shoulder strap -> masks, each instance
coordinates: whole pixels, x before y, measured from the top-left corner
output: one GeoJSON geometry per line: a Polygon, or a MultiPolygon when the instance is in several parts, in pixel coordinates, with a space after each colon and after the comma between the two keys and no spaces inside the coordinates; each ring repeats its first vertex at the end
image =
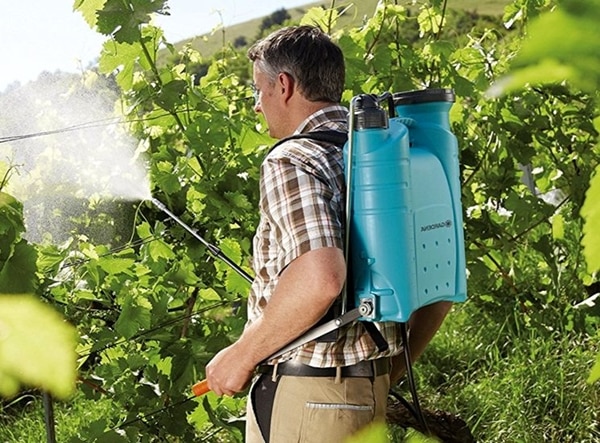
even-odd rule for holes
{"type": "Polygon", "coordinates": [[[290,140],[301,139],[307,139],[331,143],[337,146],[343,146],[347,142],[348,136],[347,132],[338,131],[334,130],[324,130],[320,131],[314,131],[306,133],[297,134],[284,138],[280,140],[271,147],[270,152],[276,148],[283,143],[290,140]]]}

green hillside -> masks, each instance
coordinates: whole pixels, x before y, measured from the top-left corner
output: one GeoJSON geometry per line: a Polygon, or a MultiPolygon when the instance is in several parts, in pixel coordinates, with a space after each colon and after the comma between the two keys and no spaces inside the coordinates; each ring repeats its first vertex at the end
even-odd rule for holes
{"type": "MultiPolygon", "coordinates": [[[[242,39],[250,44],[255,40],[265,16],[230,26],[217,28],[213,32],[183,40],[174,44],[177,51],[183,46],[189,44],[204,57],[208,57],[225,45],[232,44],[238,39],[242,39]]],[[[285,8],[285,0],[281,0],[282,8],[286,9],[290,16],[292,22],[298,20],[312,7],[322,6],[327,8],[334,4],[336,8],[341,9],[349,8],[346,14],[339,19],[339,26],[346,26],[357,25],[366,17],[371,17],[375,10],[378,0],[342,1],[325,1],[311,2],[299,7],[285,8]]],[[[468,11],[482,15],[501,16],[506,5],[510,3],[510,0],[449,0],[447,7],[451,9],[468,11]]],[[[418,6],[413,6],[411,1],[405,1],[400,3],[417,10],[418,6]]],[[[164,57],[168,54],[160,54],[164,57]]]]}

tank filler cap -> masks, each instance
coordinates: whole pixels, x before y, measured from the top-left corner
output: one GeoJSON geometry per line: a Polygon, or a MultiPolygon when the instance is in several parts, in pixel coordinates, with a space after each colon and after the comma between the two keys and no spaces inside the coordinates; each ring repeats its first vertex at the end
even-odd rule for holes
{"type": "Polygon", "coordinates": [[[432,102],[455,102],[455,95],[453,90],[448,88],[428,88],[430,89],[416,90],[394,93],[393,98],[395,106],[404,105],[408,105],[432,102]]]}
{"type": "Polygon", "coordinates": [[[354,113],[354,122],[355,128],[360,130],[364,129],[381,128],[388,128],[388,119],[385,110],[379,106],[378,99],[375,95],[363,94],[358,96],[354,113]]]}

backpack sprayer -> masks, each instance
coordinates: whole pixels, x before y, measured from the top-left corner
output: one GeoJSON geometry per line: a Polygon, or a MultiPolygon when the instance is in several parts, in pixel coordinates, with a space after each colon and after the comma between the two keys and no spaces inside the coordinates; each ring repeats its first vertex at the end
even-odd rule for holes
{"type": "MultiPolygon", "coordinates": [[[[401,322],[409,382],[413,385],[407,336],[405,327],[412,313],[421,307],[440,301],[463,302],[466,298],[466,273],[457,141],[450,129],[448,113],[454,99],[454,91],[447,89],[427,89],[378,96],[362,94],[353,98],[350,105],[349,137],[344,149],[347,192],[346,213],[346,260],[349,270],[346,286],[342,295],[342,313],[337,318],[314,328],[267,359],[271,360],[356,320],[367,322],[401,322]],[[347,310],[349,294],[353,299],[353,309],[347,310]],[[387,102],[387,111],[380,105],[387,102]]],[[[250,282],[252,278],[215,247],[207,242],[175,216],[158,200],[152,199],[153,203],[201,241],[213,255],[223,260],[250,282]]],[[[193,387],[193,394],[202,395],[209,390],[204,379],[193,387]]],[[[413,391],[415,406],[419,410],[416,396],[413,391]]],[[[306,138],[325,139],[305,134],[306,138]]]]}
{"type": "Polygon", "coordinates": [[[348,200],[347,210],[351,277],[350,286],[355,298],[355,306],[366,305],[369,313],[360,319],[367,321],[390,321],[406,323],[414,311],[423,306],[442,300],[460,302],[466,299],[466,272],[457,140],[450,130],[448,112],[454,100],[453,91],[446,89],[428,89],[380,96],[360,95],[354,98],[351,105],[350,139],[345,148],[348,200]],[[387,100],[388,113],[378,104],[387,100]]]}

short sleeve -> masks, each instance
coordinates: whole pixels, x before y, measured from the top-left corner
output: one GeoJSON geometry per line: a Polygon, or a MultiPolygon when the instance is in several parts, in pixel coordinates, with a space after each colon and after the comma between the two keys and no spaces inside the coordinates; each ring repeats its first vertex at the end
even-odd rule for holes
{"type": "Polygon", "coordinates": [[[325,247],[335,247],[343,249],[342,223],[339,206],[335,199],[334,191],[326,178],[316,169],[298,159],[288,156],[267,158],[262,167],[261,199],[260,203],[261,213],[267,217],[275,235],[281,242],[278,246],[278,269],[282,270],[294,259],[309,251],[325,247]]]}

